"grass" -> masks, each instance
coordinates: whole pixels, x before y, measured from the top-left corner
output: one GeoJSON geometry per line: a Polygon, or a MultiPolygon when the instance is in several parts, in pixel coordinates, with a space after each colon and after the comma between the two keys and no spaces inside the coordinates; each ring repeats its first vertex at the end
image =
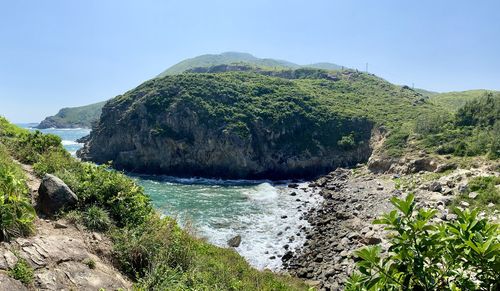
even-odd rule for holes
{"type": "Polygon", "coordinates": [[[32,267],[23,259],[19,258],[17,262],[12,269],[9,270],[9,275],[13,278],[20,281],[25,285],[29,285],[33,282],[34,278],[34,271],[32,267]]]}
{"type": "Polygon", "coordinates": [[[469,208],[477,208],[491,212],[496,210],[500,210],[500,188],[497,186],[500,185],[500,177],[492,176],[488,176],[484,177],[478,177],[474,178],[469,181],[467,191],[459,195],[453,202],[452,207],[460,206],[461,201],[465,201],[470,204],[469,208]],[[473,192],[477,193],[477,197],[473,198],[469,198],[469,194],[473,192]],[[489,207],[490,203],[493,204],[493,207],[489,207]]]}
{"type": "Polygon", "coordinates": [[[92,230],[99,231],[103,232],[109,230],[112,226],[112,222],[107,211],[97,206],[93,205],[88,208],[83,214],[82,221],[83,219],[83,224],[87,227],[92,230]]]}
{"type": "Polygon", "coordinates": [[[33,223],[35,218],[35,212],[28,195],[28,189],[26,185],[24,173],[18,164],[14,163],[4,145],[0,143],[0,241],[7,241],[14,237],[27,236],[33,233],[34,229],[33,223]]]}

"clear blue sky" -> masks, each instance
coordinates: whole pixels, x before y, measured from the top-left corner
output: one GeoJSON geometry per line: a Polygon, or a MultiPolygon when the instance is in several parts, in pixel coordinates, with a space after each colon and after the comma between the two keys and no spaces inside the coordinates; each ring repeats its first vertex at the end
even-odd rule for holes
{"type": "Polygon", "coordinates": [[[62,107],[83,105],[111,98],[128,90],[159,73],[180,60],[202,54],[229,51],[249,52],[259,57],[279,58],[302,64],[325,61],[362,69],[367,61],[370,71],[392,82],[438,91],[464,90],[478,88],[500,90],[500,1],[422,0],[417,1],[385,0],[348,1],[320,0],[295,1],[291,0],[205,1],[100,0],[70,1],[66,0],[0,0],[0,114],[15,122],[40,121],[43,117],[54,114],[62,107]]]}

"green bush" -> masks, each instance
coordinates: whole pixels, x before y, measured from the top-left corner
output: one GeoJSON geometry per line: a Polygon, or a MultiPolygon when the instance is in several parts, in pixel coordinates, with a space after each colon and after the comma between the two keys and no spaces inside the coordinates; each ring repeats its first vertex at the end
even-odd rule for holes
{"type": "Polygon", "coordinates": [[[95,269],[96,267],[96,262],[92,259],[90,258],[88,258],[84,260],[83,263],[89,267],[91,269],[95,269]]]}
{"type": "Polygon", "coordinates": [[[157,215],[153,215],[149,217],[148,221],[140,225],[128,226],[115,232],[113,235],[114,249],[122,269],[131,276],[138,278],[144,276],[155,261],[161,258],[161,263],[173,269],[178,268],[182,270],[189,268],[192,255],[190,252],[190,244],[192,240],[186,233],[179,228],[175,221],[169,218],[161,218],[157,215]]]}
{"type": "Polygon", "coordinates": [[[14,266],[9,272],[9,275],[13,278],[20,281],[25,284],[28,285],[32,283],[34,278],[34,273],[33,269],[24,259],[20,258],[19,258],[17,262],[14,266]]]}
{"type": "Polygon", "coordinates": [[[93,205],[88,208],[83,214],[83,222],[86,227],[92,230],[99,231],[106,231],[110,229],[112,225],[111,219],[109,217],[108,213],[103,209],[97,206],[93,205]]]}
{"type": "Polygon", "coordinates": [[[5,148],[0,143],[0,241],[7,240],[13,237],[30,235],[34,229],[33,224],[35,217],[35,211],[27,195],[28,191],[21,170],[15,165],[6,152],[5,148]]]}
{"type": "Polygon", "coordinates": [[[391,232],[389,253],[381,257],[379,246],[366,247],[355,252],[358,260],[357,265],[357,270],[348,281],[346,290],[498,290],[500,274],[500,241],[498,224],[491,223],[486,219],[478,219],[478,211],[462,211],[455,209],[458,219],[449,223],[442,223],[432,224],[431,219],[435,216],[436,210],[416,209],[413,195],[409,195],[405,200],[394,198],[390,201],[397,209],[374,221],[374,223],[386,225],[385,229],[391,232]]]}

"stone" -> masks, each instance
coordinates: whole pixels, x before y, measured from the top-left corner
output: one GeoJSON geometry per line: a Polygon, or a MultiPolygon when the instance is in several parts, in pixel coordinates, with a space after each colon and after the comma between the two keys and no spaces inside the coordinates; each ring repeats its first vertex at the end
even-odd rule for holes
{"type": "Polygon", "coordinates": [[[68,228],[68,226],[62,223],[58,222],[57,221],[54,225],[54,228],[57,229],[64,229],[68,228]]]}
{"type": "Polygon", "coordinates": [[[468,195],[469,198],[474,199],[479,195],[477,192],[470,192],[468,195]]]}
{"type": "Polygon", "coordinates": [[[428,190],[434,192],[440,192],[442,191],[442,187],[441,183],[440,183],[436,181],[432,182],[428,187],[428,190]]]}
{"type": "Polygon", "coordinates": [[[76,195],[62,180],[55,176],[50,174],[46,174],[43,178],[41,184],[39,188],[38,205],[39,209],[44,213],[50,216],[55,214],[64,209],[65,210],[70,209],[74,207],[78,201],[78,197],[76,195]]]}
{"type": "Polygon", "coordinates": [[[101,241],[102,239],[101,235],[95,232],[92,234],[93,239],[97,241],[101,241]]]}
{"type": "Polygon", "coordinates": [[[12,278],[6,274],[4,273],[0,273],[0,290],[19,291],[23,291],[25,290],[27,291],[30,290],[19,281],[12,278]]]}
{"type": "Polygon", "coordinates": [[[290,188],[296,189],[300,186],[296,183],[291,183],[289,184],[288,185],[289,189],[290,188]]]}
{"type": "Polygon", "coordinates": [[[451,170],[457,169],[457,164],[453,163],[445,163],[447,164],[442,164],[437,167],[435,171],[437,173],[442,173],[446,171],[451,170]]]}
{"type": "Polygon", "coordinates": [[[238,235],[228,240],[228,242],[227,242],[230,247],[235,247],[235,248],[240,246],[241,242],[241,240],[242,240],[240,235],[238,235]]]}
{"type": "Polygon", "coordinates": [[[490,208],[491,208],[495,206],[495,204],[491,203],[490,203],[486,206],[490,208]]]}
{"type": "Polygon", "coordinates": [[[464,207],[468,207],[471,205],[469,203],[465,201],[461,201],[460,205],[464,207]]]}
{"type": "Polygon", "coordinates": [[[468,186],[466,184],[462,184],[458,186],[458,190],[460,193],[464,193],[468,191],[468,186]]]}
{"type": "Polygon", "coordinates": [[[290,260],[293,256],[293,252],[291,251],[287,251],[282,257],[282,261],[286,261],[290,260]]]}
{"type": "Polygon", "coordinates": [[[8,251],[5,251],[3,255],[7,264],[8,268],[13,268],[18,261],[18,259],[11,251],[7,250],[8,251]]]}

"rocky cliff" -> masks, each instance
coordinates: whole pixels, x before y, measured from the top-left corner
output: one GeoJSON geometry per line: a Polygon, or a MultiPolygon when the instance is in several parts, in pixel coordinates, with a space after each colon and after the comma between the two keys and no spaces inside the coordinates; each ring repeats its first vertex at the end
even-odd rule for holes
{"type": "MultiPolygon", "coordinates": [[[[271,178],[275,179],[312,176],[327,172],[338,166],[346,166],[366,161],[370,155],[369,140],[374,123],[362,117],[348,116],[325,108],[326,100],[321,100],[302,84],[293,80],[266,76],[249,72],[231,72],[216,74],[185,74],[152,80],[127,93],[112,100],[103,109],[102,116],[79,155],[82,159],[103,163],[111,161],[116,168],[137,172],[183,176],[195,176],[237,178],[271,178]]],[[[330,80],[315,78],[308,81],[334,82],[330,80]]]]}
{"type": "Polygon", "coordinates": [[[79,107],[68,108],[64,108],[59,111],[56,115],[45,118],[36,128],[42,129],[51,128],[90,128],[94,122],[98,120],[101,113],[101,110],[105,103],[106,102],[102,102],[79,107]]]}

